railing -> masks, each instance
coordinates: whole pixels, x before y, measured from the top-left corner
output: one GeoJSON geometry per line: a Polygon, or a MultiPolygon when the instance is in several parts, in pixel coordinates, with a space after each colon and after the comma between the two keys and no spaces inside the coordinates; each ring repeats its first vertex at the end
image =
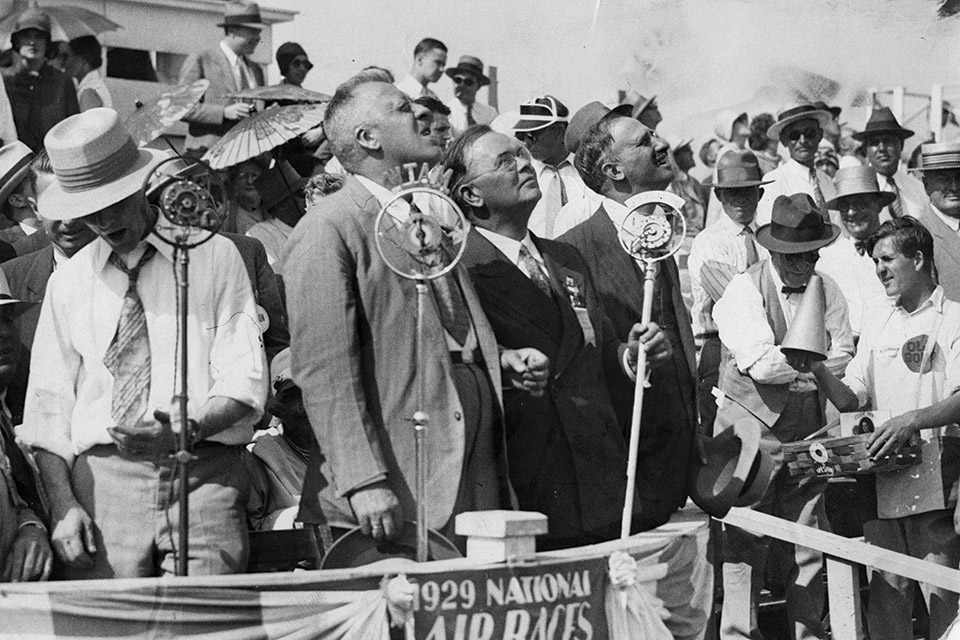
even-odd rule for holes
{"type": "Polygon", "coordinates": [[[733,508],[722,522],[753,532],[816,550],[824,555],[827,572],[827,584],[832,636],[833,640],[859,640],[864,637],[860,601],[860,584],[858,564],[890,572],[960,594],[960,570],[947,568],[859,541],[794,523],[772,516],[742,508],[733,508]]]}

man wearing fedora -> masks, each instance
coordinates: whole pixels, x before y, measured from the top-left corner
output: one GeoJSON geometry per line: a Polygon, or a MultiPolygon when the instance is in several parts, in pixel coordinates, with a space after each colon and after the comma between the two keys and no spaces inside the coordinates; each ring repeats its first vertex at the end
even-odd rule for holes
{"type": "Polygon", "coordinates": [[[203,99],[181,119],[189,124],[185,147],[188,155],[199,157],[240,120],[251,114],[251,103],[227,98],[228,94],[264,85],[264,74],[260,65],[250,60],[260,42],[261,31],[266,26],[262,21],[258,4],[251,2],[228,2],[225,6],[223,19],[217,26],[224,28],[224,35],[217,48],[191,54],[184,62],[179,75],[178,84],[189,84],[201,79],[207,79],[210,83],[203,99]]]}
{"type": "Polygon", "coordinates": [[[277,165],[262,174],[254,184],[261,195],[261,206],[270,215],[267,219],[254,225],[247,231],[245,235],[261,240],[266,250],[270,266],[276,268],[283,254],[283,248],[294,227],[302,217],[305,211],[304,188],[308,179],[299,175],[289,162],[280,159],[277,165]]]}
{"type": "MultiPolygon", "coordinates": [[[[24,421],[17,434],[33,449],[49,497],[54,548],[71,579],[172,575],[177,565],[179,517],[177,467],[172,455],[177,447],[170,411],[177,368],[174,346],[178,341],[173,247],[151,233],[158,217],[140,191],[145,179],[166,156],[161,152],[139,149],[114,110],[97,107],[65,120],[50,130],[44,142],[57,179],[40,196],[39,207],[46,219],[81,218],[99,237],[59,267],[49,279],[34,342],[24,421]]],[[[252,428],[263,412],[268,378],[253,292],[241,257],[231,241],[216,235],[190,252],[191,277],[187,323],[190,419],[186,425],[194,457],[190,462],[189,572],[193,575],[243,572],[248,554],[245,509],[248,487],[240,462],[240,449],[252,438],[252,428]]]]}
{"type": "MultiPolygon", "coordinates": [[[[724,109],[717,116],[715,122],[715,133],[722,143],[717,151],[712,173],[714,183],[717,179],[716,162],[729,151],[740,151],[748,148],[747,142],[750,136],[749,115],[745,112],[740,112],[724,109]]],[[[709,226],[722,217],[723,209],[715,193],[713,197],[709,199],[704,225],[709,226]]]]}
{"type": "Polygon", "coordinates": [[[934,262],[939,284],[943,286],[946,296],[951,300],[960,301],[960,142],[925,144],[921,146],[921,178],[930,202],[918,218],[934,237],[934,262]]]}
{"type": "MultiPolygon", "coordinates": [[[[80,111],[75,87],[72,78],[48,64],[46,54],[51,42],[51,19],[40,9],[34,7],[28,9],[18,17],[11,39],[12,46],[21,61],[20,66],[14,75],[5,79],[7,95],[11,106],[18,138],[35,152],[39,152],[43,147],[44,136],[53,126],[65,118],[80,111]]],[[[13,139],[1,134],[4,142],[9,142],[13,139]]]]}
{"type": "MultiPolygon", "coordinates": [[[[732,279],[712,312],[723,345],[715,433],[747,418],[761,421],[764,437],[786,442],[800,440],[824,425],[825,400],[804,356],[785,356],[780,347],[796,315],[822,249],[838,238],[841,229],[823,219],[820,208],[806,192],[788,196],[779,196],[774,203],[771,222],[757,228],[756,241],[771,254],[732,279]]],[[[725,527],[723,545],[725,560],[723,568],[724,594],[721,628],[721,638],[758,638],[757,606],[770,539],[732,527],[725,527]]],[[[824,604],[821,553],[798,545],[786,556],[786,612],[796,638],[826,638],[822,623],[824,604]]],[[[828,529],[823,499],[827,481],[810,478],[792,481],[786,468],[781,468],[771,486],[753,509],[812,527],[828,529]]],[[[827,366],[839,374],[855,351],[843,295],[831,278],[823,276],[825,318],[823,322],[828,340],[827,366]]]]}
{"type": "Polygon", "coordinates": [[[442,77],[447,61],[448,49],[444,43],[434,38],[424,38],[416,46],[413,53],[414,59],[410,73],[396,84],[396,87],[414,99],[424,96],[430,96],[436,98],[436,94],[428,85],[436,82],[442,77]]]}
{"type": "Polygon", "coordinates": [[[881,211],[891,203],[895,197],[893,193],[879,190],[876,171],[866,166],[855,166],[840,169],[834,179],[836,197],[827,203],[828,207],[839,211],[841,223],[848,235],[839,237],[834,243],[822,249],[818,269],[832,278],[839,286],[847,302],[849,320],[855,339],[859,337],[865,327],[874,320],[877,306],[886,302],[886,295],[876,272],[871,254],[867,251],[868,241],[880,225],[881,211]]]}
{"type": "MultiPolygon", "coordinates": [[[[876,311],[871,323],[865,326],[854,359],[849,363],[842,381],[818,363],[812,366],[818,381],[841,411],[887,410],[897,417],[878,426],[870,440],[870,453],[875,456],[893,452],[908,440],[921,442],[921,464],[876,474],[876,505],[878,518],[864,523],[864,537],[868,543],[954,569],[960,566],[960,532],[955,531],[954,513],[960,469],[960,428],[954,423],[960,387],[960,304],[946,298],[933,278],[934,239],[924,226],[911,216],[905,216],[882,223],[868,239],[866,248],[876,262],[876,273],[889,299],[876,311]]],[[[914,581],[887,571],[874,571],[870,581],[870,600],[867,615],[871,640],[913,638],[914,581]]],[[[958,594],[921,582],[921,588],[930,618],[929,638],[940,638],[957,615],[958,594]]]]}
{"type": "Polygon", "coordinates": [[[763,193],[762,185],[769,184],[762,179],[758,160],[750,150],[726,153],[717,163],[717,182],[713,185],[716,197],[723,205],[723,217],[702,231],[693,241],[688,260],[693,300],[692,317],[694,335],[700,349],[698,365],[698,384],[701,425],[706,434],[711,434],[716,410],[716,401],[714,389],[718,386],[721,348],[720,338],[713,317],[713,307],[720,298],[732,278],[768,256],[767,251],[755,241],[757,204],[763,193]]]}
{"type": "Polygon", "coordinates": [[[872,111],[863,131],[853,133],[851,137],[863,143],[868,164],[877,172],[880,190],[894,194],[894,199],[883,209],[880,222],[908,214],[918,219],[930,201],[920,180],[909,174],[901,163],[904,141],[914,135],[913,131],[902,127],[888,107],[882,107],[872,111]]]}
{"type": "Polygon", "coordinates": [[[447,68],[445,72],[451,79],[454,85],[454,95],[456,99],[450,106],[451,110],[450,122],[455,134],[461,133],[469,127],[475,124],[491,124],[498,114],[496,109],[486,104],[481,103],[476,100],[478,90],[482,87],[490,84],[490,80],[484,73],[484,64],[478,57],[463,55],[455,67],[447,68]]]}
{"type": "Polygon", "coordinates": [[[759,224],[770,223],[773,203],[780,196],[791,196],[798,193],[809,194],[825,217],[829,215],[825,206],[835,195],[831,177],[814,167],[819,143],[823,136],[823,128],[832,122],[833,115],[828,111],[818,109],[806,103],[780,112],[777,120],[766,132],[770,139],[779,141],[789,152],[789,159],[763,177],[773,182],[767,187],[758,207],[757,220],[759,224]]]}

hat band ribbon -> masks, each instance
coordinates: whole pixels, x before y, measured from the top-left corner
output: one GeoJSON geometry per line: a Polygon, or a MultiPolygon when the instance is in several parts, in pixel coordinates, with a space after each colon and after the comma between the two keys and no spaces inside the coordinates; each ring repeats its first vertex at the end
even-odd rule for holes
{"type": "Polygon", "coordinates": [[[563,117],[550,115],[542,115],[528,114],[521,112],[521,119],[525,120],[556,123],[557,122],[568,122],[568,119],[563,117]]]}
{"type": "Polygon", "coordinates": [[[737,167],[732,167],[718,172],[717,185],[726,182],[761,181],[762,178],[759,174],[759,170],[753,170],[737,167]]]}
{"type": "Polygon", "coordinates": [[[960,167],[960,154],[955,153],[943,155],[936,157],[921,157],[921,161],[920,170],[928,170],[940,168],[949,169],[954,169],[960,167]]]}
{"type": "Polygon", "coordinates": [[[804,243],[823,239],[823,226],[813,227],[809,226],[801,227],[795,227],[787,226],[772,222],[771,224],[770,233],[773,238],[780,241],[791,243],[804,243]]]}
{"type": "Polygon", "coordinates": [[[124,144],[115,152],[98,161],[77,168],[54,170],[63,191],[67,193],[79,193],[103,186],[112,182],[124,175],[139,159],[139,151],[133,139],[128,137],[124,144]]]}

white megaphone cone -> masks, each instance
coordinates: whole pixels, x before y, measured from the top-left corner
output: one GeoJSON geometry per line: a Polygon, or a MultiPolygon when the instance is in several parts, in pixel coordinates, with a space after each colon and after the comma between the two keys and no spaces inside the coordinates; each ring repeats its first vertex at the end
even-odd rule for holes
{"type": "Polygon", "coordinates": [[[810,278],[790,327],[781,345],[781,351],[788,355],[792,352],[806,355],[812,359],[818,361],[827,359],[828,349],[828,342],[825,327],[825,300],[822,277],[814,273],[810,278]]]}

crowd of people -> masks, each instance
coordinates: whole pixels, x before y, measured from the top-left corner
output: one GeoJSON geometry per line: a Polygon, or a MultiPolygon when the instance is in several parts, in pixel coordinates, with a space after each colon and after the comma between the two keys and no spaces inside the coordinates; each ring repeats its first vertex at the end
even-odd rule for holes
{"type": "MultiPolygon", "coordinates": [[[[862,525],[866,542],[956,569],[960,564],[960,188],[960,143],[923,143],[913,172],[902,157],[908,131],[887,107],[876,106],[863,131],[842,131],[838,108],[819,103],[788,105],[778,114],[723,113],[696,161],[692,140],[670,145],[656,133],[662,117],[655,95],[608,106],[596,100],[572,111],[554,94],[528,100],[510,117],[477,100],[477,90],[489,82],[482,60],[467,54],[447,68],[447,46],[430,37],[416,45],[410,73],[396,82],[389,70],[371,65],[343,82],[327,104],[323,123],[270,156],[254,157],[227,169],[221,230],[191,253],[187,336],[178,335],[174,250],[151,232],[160,214],[156,190],[143,190],[144,180],[169,154],[135,145],[99,79],[99,47],[87,40],[68,43],[65,75],[49,62],[50,25],[41,9],[23,13],[12,38],[15,72],[5,77],[9,106],[0,99],[0,203],[7,226],[0,235],[0,571],[8,581],[134,577],[174,573],[178,554],[177,430],[189,432],[189,563],[191,575],[243,572],[249,555],[249,530],[307,528],[322,551],[354,527],[376,542],[398,538],[416,514],[414,414],[428,410],[426,493],[430,526],[464,549],[453,516],[468,511],[517,508],[547,514],[550,532],[536,541],[542,551],[608,541],[619,537],[638,358],[647,362],[632,532],[658,528],[686,503],[705,441],[749,424],[778,456],[780,446],[819,431],[841,412],[888,411],[866,438],[871,456],[879,460],[907,443],[923,447],[920,465],[879,473],[865,496],[874,515],[862,525]],[[468,220],[458,265],[430,281],[417,345],[417,285],[387,265],[413,263],[398,247],[378,246],[375,223],[382,208],[399,223],[430,208],[425,201],[392,197],[408,164],[429,165],[468,220]],[[663,260],[655,271],[653,300],[644,301],[644,270],[621,246],[617,235],[638,196],[664,190],[682,197],[687,230],[682,259],[663,260]],[[809,292],[822,290],[824,354],[780,350],[809,292]],[[183,425],[172,410],[178,338],[188,338],[189,417],[183,425]],[[445,75],[453,81],[455,103],[443,104],[430,87],[445,75]],[[645,302],[652,308],[651,323],[641,324],[645,302]]],[[[198,157],[252,110],[227,94],[265,85],[263,70],[250,60],[264,27],[256,3],[228,3],[218,46],[186,58],[180,80],[209,79],[206,97],[189,113],[184,158],[198,157]]],[[[757,638],[757,603],[770,540],[726,525],[723,531],[722,638],[757,638]]],[[[787,615],[797,638],[827,638],[821,556],[801,546],[784,553],[787,615]]],[[[778,463],[750,508],[827,531],[823,478],[794,478],[778,463]]],[[[869,634],[875,640],[912,638],[913,582],[878,570],[870,578],[869,634]]],[[[931,637],[938,638],[957,614],[957,594],[922,584],[931,637]]],[[[287,42],[275,52],[284,84],[300,87],[313,65],[301,45],[287,42]]]]}

